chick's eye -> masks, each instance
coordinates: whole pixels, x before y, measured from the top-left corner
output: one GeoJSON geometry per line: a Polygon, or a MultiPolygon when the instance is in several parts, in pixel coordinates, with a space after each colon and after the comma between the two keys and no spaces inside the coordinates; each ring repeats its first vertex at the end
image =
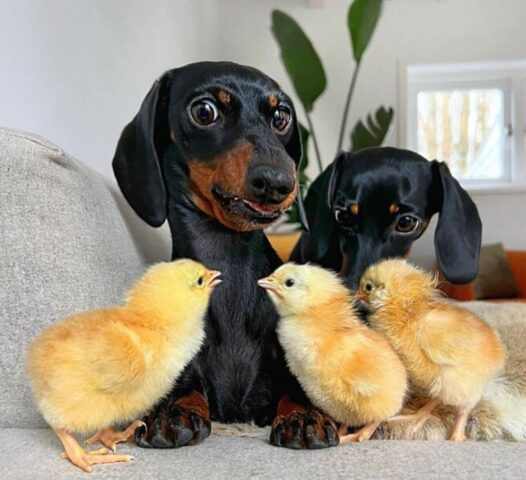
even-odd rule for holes
{"type": "Polygon", "coordinates": [[[295,283],[293,279],[291,278],[290,278],[285,281],[285,286],[289,288],[293,286],[295,283]]]}
{"type": "Polygon", "coordinates": [[[366,283],[365,285],[365,289],[367,292],[371,292],[373,288],[372,284],[370,283],[366,283]]]}
{"type": "Polygon", "coordinates": [[[271,119],[271,128],[277,133],[281,135],[285,134],[289,127],[291,122],[291,111],[288,106],[283,105],[278,107],[273,111],[271,119]]]}
{"type": "Polygon", "coordinates": [[[197,100],[191,104],[189,111],[192,122],[198,126],[208,126],[214,123],[218,120],[219,115],[217,107],[214,102],[210,99],[203,99],[197,100]]]}
{"type": "Polygon", "coordinates": [[[200,276],[197,281],[197,286],[202,287],[204,284],[204,276],[200,276]]]}
{"type": "Polygon", "coordinates": [[[404,233],[410,233],[416,230],[419,225],[419,220],[415,217],[411,215],[404,215],[399,217],[396,224],[395,228],[397,232],[404,233]]]}

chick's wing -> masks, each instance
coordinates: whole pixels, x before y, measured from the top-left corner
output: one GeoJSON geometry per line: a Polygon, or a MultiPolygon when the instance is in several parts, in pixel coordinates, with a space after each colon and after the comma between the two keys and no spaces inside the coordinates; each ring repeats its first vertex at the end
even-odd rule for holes
{"type": "Polygon", "coordinates": [[[421,319],[419,323],[419,327],[416,333],[421,347],[430,360],[441,366],[459,366],[470,353],[476,353],[478,347],[477,338],[473,336],[473,332],[469,324],[469,314],[463,314],[453,308],[444,307],[430,309],[421,319]]]}
{"type": "Polygon", "coordinates": [[[108,393],[121,394],[134,389],[144,378],[148,361],[142,340],[134,331],[120,324],[109,324],[103,328],[89,342],[89,368],[91,380],[95,388],[108,393]]]}

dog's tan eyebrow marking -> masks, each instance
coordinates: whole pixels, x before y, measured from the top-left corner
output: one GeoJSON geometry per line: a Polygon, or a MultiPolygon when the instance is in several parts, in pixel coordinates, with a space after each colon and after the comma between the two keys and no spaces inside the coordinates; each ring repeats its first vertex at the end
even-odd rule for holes
{"type": "Polygon", "coordinates": [[[400,209],[398,205],[396,203],[392,203],[389,207],[389,212],[392,214],[398,213],[400,209]]]}
{"type": "Polygon", "coordinates": [[[359,207],[357,203],[351,205],[350,210],[353,215],[358,215],[359,211],[359,207]]]}
{"type": "Polygon", "coordinates": [[[268,104],[271,108],[275,108],[279,103],[279,99],[278,98],[275,94],[272,94],[268,96],[267,100],[268,104]]]}
{"type": "Polygon", "coordinates": [[[231,102],[231,97],[229,93],[227,91],[223,90],[219,90],[218,94],[217,96],[219,101],[225,105],[226,105],[231,102]]]}

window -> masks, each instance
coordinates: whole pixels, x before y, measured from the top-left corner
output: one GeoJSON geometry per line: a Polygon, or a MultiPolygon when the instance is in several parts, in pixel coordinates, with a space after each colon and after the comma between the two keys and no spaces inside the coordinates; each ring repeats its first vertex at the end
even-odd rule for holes
{"type": "Polygon", "coordinates": [[[524,139],[526,131],[524,125],[524,109],[519,108],[526,98],[526,61],[484,64],[428,65],[414,65],[406,67],[402,97],[406,98],[401,110],[405,120],[404,141],[408,148],[416,151],[428,159],[438,159],[446,162],[454,175],[464,186],[473,190],[488,190],[518,188],[526,188],[526,170],[524,154],[524,139]]]}

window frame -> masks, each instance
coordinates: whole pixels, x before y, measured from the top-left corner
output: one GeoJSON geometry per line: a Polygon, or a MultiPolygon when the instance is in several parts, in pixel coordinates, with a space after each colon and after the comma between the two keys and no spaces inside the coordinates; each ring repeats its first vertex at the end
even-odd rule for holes
{"type": "Polygon", "coordinates": [[[399,143],[406,148],[416,151],[418,146],[417,135],[417,96],[419,91],[449,89],[457,87],[464,88],[498,88],[503,90],[505,127],[511,126],[512,132],[505,145],[504,158],[504,179],[459,179],[460,183],[470,192],[491,193],[526,191],[526,149],[525,145],[526,133],[526,60],[519,61],[462,63],[454,64],[406,64],[400,66],[399,125],[399,143]]]}

